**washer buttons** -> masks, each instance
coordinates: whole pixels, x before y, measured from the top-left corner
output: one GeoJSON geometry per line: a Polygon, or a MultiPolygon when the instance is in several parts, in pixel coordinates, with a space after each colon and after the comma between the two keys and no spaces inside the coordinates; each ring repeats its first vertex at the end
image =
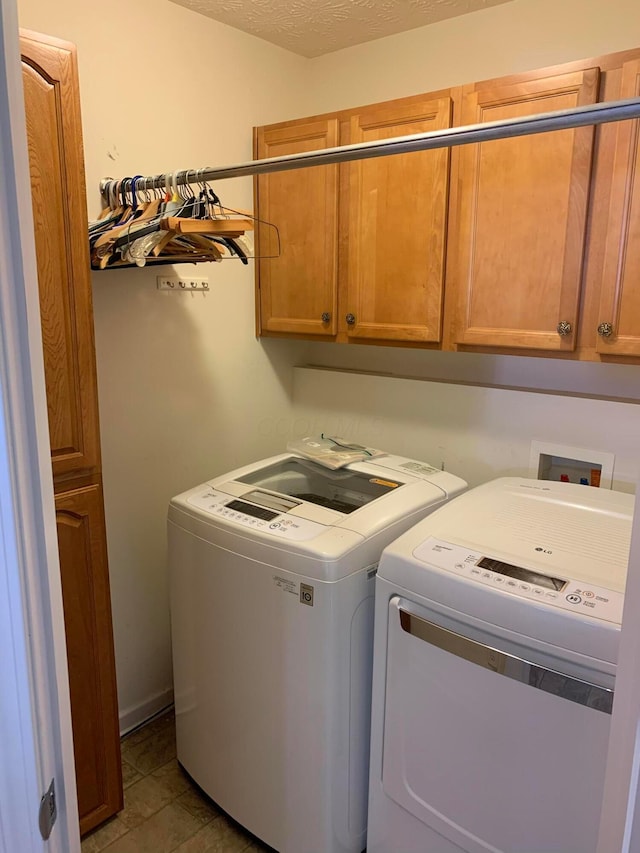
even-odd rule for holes
{"type": "Polygon", "coordinates": [[[577,604],[581,602],[582,600],[581,596],[580,596],[576,594],[570,594],[566,596],[566,600],[570,603],[573,604],[577,604]]]}

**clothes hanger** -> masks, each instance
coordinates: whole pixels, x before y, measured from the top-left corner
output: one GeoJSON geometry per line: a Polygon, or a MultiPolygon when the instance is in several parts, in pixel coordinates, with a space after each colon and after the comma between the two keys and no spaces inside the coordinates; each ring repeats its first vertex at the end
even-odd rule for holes
{"type": "Polygon", "coordinates": [[[215,261],[234,256],[246,265],[249,257],[253,257],[253,250],[245,235],[253,230],[256,219],[250,212],[224,206],[215,192],[202,178],[205,169],[167,172],[163,188],[154,188],[152,198],[141,175],[109,182],[104,193],[107,206],[102,212],[103,218],[92,223],[90,229],[91,262],[94,269],[102,269],[162,263],[215,261]],[[197,196],[192,185],[198,186],[197,196]]]}
{"type": "MultiPolygon", "coordinates": [[[[157,258],[163,252],[174,237],[174,234],[160,228],[161,218],[168,210],[178,218],[191,214],[192,206],[188,197],[178,192],[178,173],[169,173],[165,187],[164,202],[152,206],[149,211],[150,224],[141,223],[139,227],[135,227],[132,231],[126,228],[124,236],[117,235],[108,248],[112,256],[102,264],[102,268],[120,265],[125,262],[139,266],[145,266],[148,260],[157,258]],[[115,253],[120,252],[120,259],[115,253]]],[[[189,247],[180,248],[181,252],[189,251],[189,247]]],[[[217,252],[213,260],[218,259],[217,252]]]]}

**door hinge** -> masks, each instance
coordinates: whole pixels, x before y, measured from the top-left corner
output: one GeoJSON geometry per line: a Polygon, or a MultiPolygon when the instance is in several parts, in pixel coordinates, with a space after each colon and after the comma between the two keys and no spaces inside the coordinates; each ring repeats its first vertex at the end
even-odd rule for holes
{"type": "Polygon", "coordinates": [[[43,795],[40,802],[39,813],[39,827],[42,838],[46,841],[49,837],[57,817],[57,813],[55,791],[55,781],[53,778],[47,791],[43,795]]]}

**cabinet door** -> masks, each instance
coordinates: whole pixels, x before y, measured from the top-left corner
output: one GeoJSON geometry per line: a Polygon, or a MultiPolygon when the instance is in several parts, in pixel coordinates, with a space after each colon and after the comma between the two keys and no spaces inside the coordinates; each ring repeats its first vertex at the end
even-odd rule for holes
{"type": "MultiPolygon", "coordinates": [[[[260,176],[256,181],[258,216],[278,229],[262,224],[258,226],[258,253],[260,257],[257,267],[260,322],[260,331],[298,333],[309,335],[335,335],[337,299],[337,212],[338,166],[330,165],[260,176]]],[[[257,129],[256,157],[266,158],[332,147],[338,144],[338,119],[328,119],[282,127],[257,129]]]]}
{"type": "Polygon", "coordinates": [[[55,499],[68,663],[77,788],[81,834],[85,833],[122,808],[122,785],[110,597],[101,488],[96,485],[56,495],[55,499]]]}
{"type": "MultiPolygon", "coordinates": [[[[456,151],[454,172],[458,190],[455,233],[449,247],[450,276],[446,285],[456,288],[458,309],[454,340],[459,344],[566,351],[575,348],[594,131],[593,126],[463,146],[456,151]]],[[[469,92],[463,97],[462,124],[482,123],[577,107],[597,101],[599,70],[595,69],[469,92]]]]}
{"type": "MultiPolygon", "coordinates": [[[[603,354],[640,356],[640,231],[640,121],[618,122],[612,188],[606,237],[603,277],[598,324],[597,352],[603,354]]],[[[620,98],[640,98],[640,61],[636,60],[624,64],[620,98]]]]}
{"type": "MultiPolygon", "coordinates": [[[[353,162],[349,167],[348,261],[346,317],[348,337],[420,342],[437,342],[441,340],[445,245],[449,178],[449,149],[440,149],[353,162]]],[[[353,115],[350,122],[350,143],[367,142],[446,128],[451,125],[451,98],[445,97],[408,105],[390,104],[353,115]]]]}
{"type": "Polygon", "coordinates": [[[25,100],[42,328],[49,426],[54,476],[99,470],[99,442],[90,278],[87,239],[87,220],[81,126],[75,48],[63,42],[43,42],[36,34],[24,33],[21,38],[22,66],[25,100]]]}

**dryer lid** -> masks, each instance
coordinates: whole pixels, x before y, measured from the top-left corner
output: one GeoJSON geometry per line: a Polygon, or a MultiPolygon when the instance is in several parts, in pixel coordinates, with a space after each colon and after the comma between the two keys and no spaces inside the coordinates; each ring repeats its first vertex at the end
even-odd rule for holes
{"type": "Polygon", "coordinates": [[[570,579],[582,584],[594,584],[620,593],[624,592],[629,552],[634,499],[632,495],[587,486],[514,477],[497,479],[475,488],[431,516],[423,529],[426,534],[486,553],[486,555],[546,575],[570,579]]]}

